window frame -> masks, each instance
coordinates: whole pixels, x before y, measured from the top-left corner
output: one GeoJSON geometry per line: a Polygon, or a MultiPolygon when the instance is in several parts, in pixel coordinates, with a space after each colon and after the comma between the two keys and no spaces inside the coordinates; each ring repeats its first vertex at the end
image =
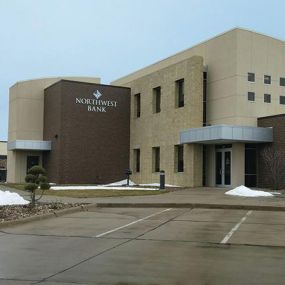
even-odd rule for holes
{"type": "Polygon", "coordinates": [[[264,103],[271,103],[271,94],[265,93],[264,96],[264,103]],[[269,101],[266,100],[266,97],[269,98],[269,101]]]}
{"type": "Polygon", "coordinates": [[[247,75],[247,81],[251,83],[255,83],[255,73],[251,72],[248,72],[247,75]],[[253,76],[253,80],[250,80],[250,76],[253,76]]]}
{"type": "Polygon", "coordinates": [[[264,75],[264,84],[269,85],[271,85],[271,75],[264,75]],[[266,82],[266,79],[269,79],[269,82],[266,82]]]}
{"type": "Polygon", "coordinates": [[[281,105],[285,105],[285,96],[280,95],[279,98],[279,104],[281,105]],[[284,100],[284,102],[283,103],[280,101],[284,100]]]}
{"type": "Polygon", "coordinates": [[[134,95],[134,117],[136,118],[140,118],[141,116],[141,93],[137,93],[135,94],[134,95]]]}
{"type": "Polygon", "coordinates": [[[175,81],[175,107],[177,108],[181,108],[185,106],[185,82],[184,78],[182,78],[180,79],[175,81]]]}
{"type": "Polygon", "coordinates": [[[140,165],[141,165],[140,161],[141,153],[140,148],[135,148],[134,150],[133,148],[134,162],[134,171],[135,173],[139,173],[140,171],[140,165]]]}
{"type": "Polygon", "coordinates": [[[249,91],[247,95],[247,100],[250,102],[255,102],[255,92],[249,91]],[[253,95],[253,100],[250,99],[250,95],[253,95]]]}
{"type": "Polygon", "coordinates": [[[157,173],[160,172],[160,147],[152,147],[152,171],[153,173],[157,173]]]}
{"type": "Polygon", "coordinates": [[[178,173],[183,173],[184,171],[184,145],[182,144],[180,145],[175,145],[175,172],[178,173]],[[182,160],[181,158],[182,155],[182,160]]]}
{"type": "Polygon", "coordinates": [[[153,112],[154,114],[162,112],[161,111],[161,86],[156,86],[158,87],[153,88],[153,112]]]}

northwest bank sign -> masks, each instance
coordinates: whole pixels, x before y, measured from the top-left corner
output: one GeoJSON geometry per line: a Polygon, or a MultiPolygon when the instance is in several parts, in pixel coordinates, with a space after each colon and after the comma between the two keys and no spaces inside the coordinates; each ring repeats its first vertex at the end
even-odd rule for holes
{"type": "Polygon", "coordinates": [[[100,92],[100,91],[97,90],[92,93],[92,95],[96,98],[75,98],[75,103],[77,104],[86,105],[88,113],[89,112],[103,112],[101,113],[108,112],[106,111],[110,108],[115,108],[118,106],[118,102],[117,101],[105,100],[99,99],[103,96],[100,92]]]}

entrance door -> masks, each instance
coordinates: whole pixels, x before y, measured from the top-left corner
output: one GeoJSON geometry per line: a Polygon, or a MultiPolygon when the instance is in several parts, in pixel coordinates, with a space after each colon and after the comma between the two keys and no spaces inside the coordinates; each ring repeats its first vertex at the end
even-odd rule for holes
{"type": "Polygon", "coordinates": [[[221,186],[226,186],[231,185],[231,150],[229,149],[220,149],[216,150],[216,185],[221,186]]]}

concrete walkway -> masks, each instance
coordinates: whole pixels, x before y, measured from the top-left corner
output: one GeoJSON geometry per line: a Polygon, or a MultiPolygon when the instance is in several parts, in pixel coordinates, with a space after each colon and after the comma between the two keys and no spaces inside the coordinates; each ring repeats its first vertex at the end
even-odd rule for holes
{"type": "MultiPolygon", "coordinates": [[[[230,196],[223,194],[230,189],[228,188],[221,188],[200,187],[196,188],[190,188],[172,191],[168,193],[159,195],[141,196],[114,197],[94,198],[74,198],[50,196],[44,196],[41,201],[46,202],[56,202],[75,203],[77,202],[103,204],[102,206],[141,206],[146,207],[146,205],[157,207],[175,207],[176,204],[177,207],[189,204],[189,206],[196,204],[201,204],[217,206],[230,206],[238,208],[242,206],[251,207],[263,207],[262,210],[266,210],[266,207],[280,208],[283,212],[285,209],[285,195],[282,195],[274,197],[262,197],[258,198],[238,197],[230,196]]],[[[13,189],[0,185],[0,190],[7,190],[16,192],[27,199],[28,197],[27,192],[13,189]]]]}

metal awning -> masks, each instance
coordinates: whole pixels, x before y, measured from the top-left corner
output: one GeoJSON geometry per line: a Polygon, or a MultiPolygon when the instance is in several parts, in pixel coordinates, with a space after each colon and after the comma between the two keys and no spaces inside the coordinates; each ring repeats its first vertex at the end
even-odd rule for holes
{"type": "Polygon", "coordinates": [[[242,142],[251,143],[264,143],[273,141],[273,129],[271,128],[245,126],[227,125],[224,124],[220,125],[216,125],[198,128],[193,128],[186,130],[180,132],[180,144],[191,143],[198,143],[206,144],[225,143],[242,142]]]}
{"type": "Polygon", "coordinates": [[[50,151],[51,149],[51,141],[30,140],[15,140],[13,141],[9,141],[7,144],[7,148],[9,151],[22,150],[44,151],[50,151]]]}

